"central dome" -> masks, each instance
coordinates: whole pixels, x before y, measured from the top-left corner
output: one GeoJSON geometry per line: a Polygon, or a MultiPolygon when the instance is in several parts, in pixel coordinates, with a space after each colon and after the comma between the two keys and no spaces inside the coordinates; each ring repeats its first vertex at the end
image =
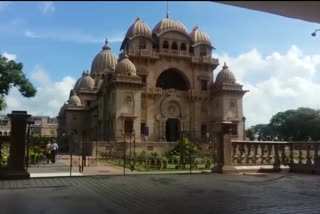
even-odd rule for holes
{"type": "Polygon", "coordinates": [[[170,18],[165,18],[157,24],[153,30],[153,34],[154,33],[158,35],[159,35],[165,32],[170,31],[177,31],[187,35],[187,30],[185,26],[181,22],[169,19],[170,18]]]}

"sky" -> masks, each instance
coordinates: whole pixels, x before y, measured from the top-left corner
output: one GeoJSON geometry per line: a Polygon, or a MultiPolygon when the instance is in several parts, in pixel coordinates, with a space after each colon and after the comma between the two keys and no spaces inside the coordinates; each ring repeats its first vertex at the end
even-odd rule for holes
{"type": "MultiPolygon", "coordinates": [[[[128,1],[124,2],[87,2],[0,2],[0,54],[24,64],[24,72],[38,90],[37,95],[33,98],[25,98],[21,96],[16,88],[12,89],[6,99],[8,107],[1,114],[23,109],[34,115],[47,115],[53,117],[57,115],[62,104],[67,101],[71,89],[84,70],[89,70],[94,56],[99,53],[107,37],[113,52],[118,55],[120,46],[127,30],[137,17],[149,25],[151,29],[160,21],[165,18],[167,5],[166,1],[149,2],[145,1],[139,2],[128,1]]],[[[169,18],[182,22],[190,32],[195,25],[208,34],[214,47],[213,57],[218,58],[221,64],[214,72],[215,77],[225,61],[235,75],[238,82],[244,85],[244,89],[250,91],[243,97],[243,107],[244,115],[247,119],[247,127],[261,123],[268,123],[271,117],[278,112],[301,107],[320,108],[320,103],[317,94],[320,90],[320,34],[316,37],[312,37],[310,33],[319,28],[319,24],[221,4],[212,2],[169,2],[169,18]]]]}

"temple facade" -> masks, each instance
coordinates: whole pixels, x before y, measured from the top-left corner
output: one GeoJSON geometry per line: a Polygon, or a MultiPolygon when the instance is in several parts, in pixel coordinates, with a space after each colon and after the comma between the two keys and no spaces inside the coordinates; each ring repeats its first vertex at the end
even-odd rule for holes
{"type": "Polygon", "coordinates": [[[181,22],[173,20],[167,17],[159,22],[151,31],[148,25],[138,18],[128,29],[121,46],[121,52],[118,57],[113,52],[107,40],[101,50],[92,61],[91,70],[83,72],[70,93],[69,100],[62,106],[58,116],[58,137],[64,137],[72,141],[80,142],[82,140],[91,141],[118,142],[122,140],[125,134],[131,133],[135,141],[143,150],[147,148],[150,152],[157,147],[162,148],[177,141],[182,134],[187,136],[196,141],[214,139],[214,128],[223,122],[229,123],[232,131],[232,138],[242,140],[244,136],[244,122],[242,97],[246,92],[236,80],[235,76],[225,63],[214,81],[214,72],[219,64],[218,59],[212,58],[213,47],[208,35],[195,26],[190,33],[181,22]]]}

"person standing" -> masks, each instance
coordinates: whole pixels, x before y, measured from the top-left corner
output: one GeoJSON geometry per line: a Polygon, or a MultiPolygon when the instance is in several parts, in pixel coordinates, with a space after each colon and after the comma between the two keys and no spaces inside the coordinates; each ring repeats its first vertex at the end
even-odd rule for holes
{"type": "Polygon", "coordinates": [[[46,144],[45,153],[47,161],[47,164],[49,164],[51,149],[51,144],[49,140],[47,146],[46,144]]]}
{"type": "Polygon", "coordinates": [[[58,145],[55,141],[54,139],[53,142],[51,145],[51,149],[49,150],[51,150],[52,162],[53,163],[55,163],[55,157],[58,149],[58,145]]]}

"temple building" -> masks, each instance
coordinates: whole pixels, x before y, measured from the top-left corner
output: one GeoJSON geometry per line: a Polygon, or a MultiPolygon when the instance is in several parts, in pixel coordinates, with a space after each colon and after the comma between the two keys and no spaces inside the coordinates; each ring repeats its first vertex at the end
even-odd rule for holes
{"type": "Polygon", "coordinates": [[[159,22],[151,31],[148,25],[138,18],[128,29],[121,46],[121,52],[118,57],[113,52],[107,40],[101,50],[93,59],[90,71],[84,71],[70,92],[69,100],[62,106],[58,116],[58,137],[66,137],[72,140],[80,141],[84,139],[88,142],[100,141],[107,142],[121,142],[125,133],[133,133],[135,142],[143,150],[161,149],[176,141],[184,134],[194,140],[213,139],[215,126],[228,121],[232,128],[232,138],[242,140],[244,136],[244,123],[242,97],[246,92],[236,80],[235,76],[225,63],[214,82],[214,71],[219,64],[218,59],[212,58],[212,52],[214,48],[208,35],[195,26],[190,33],[181,22],[173,20],[167,17],[159,22]]]}

